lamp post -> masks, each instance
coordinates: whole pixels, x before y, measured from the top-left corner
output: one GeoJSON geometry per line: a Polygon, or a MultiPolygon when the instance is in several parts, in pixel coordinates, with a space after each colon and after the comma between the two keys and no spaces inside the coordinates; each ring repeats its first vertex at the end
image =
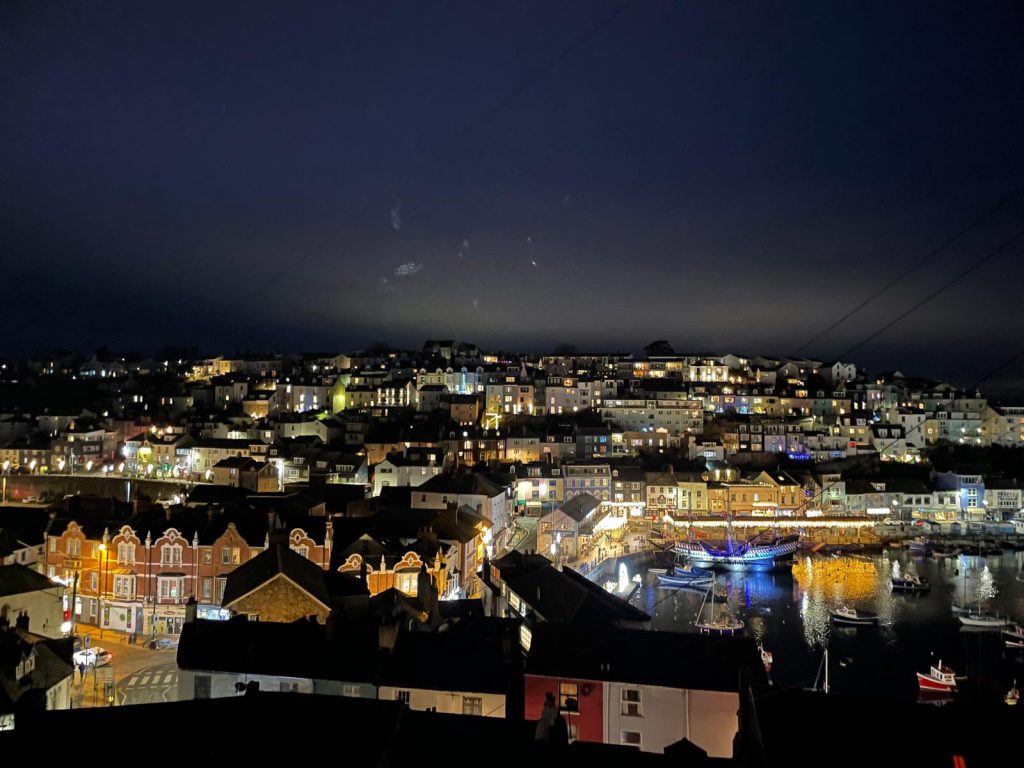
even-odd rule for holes
{"type": "Polygon", "coordinates": [[[101,640],[103,638],[104,606],[103,604],[106,578],[109,573],[109,550],[106,541],[108,537],[107,531],[104,534],[104,541],[99,545],[100,559],[98,565],[99,577],[99,635],[101,640]]]}

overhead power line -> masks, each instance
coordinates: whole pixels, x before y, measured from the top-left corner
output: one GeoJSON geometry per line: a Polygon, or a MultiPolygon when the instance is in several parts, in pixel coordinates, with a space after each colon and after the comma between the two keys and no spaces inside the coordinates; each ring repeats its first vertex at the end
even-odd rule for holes
{"type": "Polygon", "coordinates": [[[1009,203],[1024,192],[1024,187],[1019,187],[1003,197],[997,203],[937,247],[927,253],[918,261],[905,269],[881,287],[814,336],[805,342],[793,353],[794,358],[848,320],[911,274],[927,264],[935,256],[955,244],[983,223],[1001,210],[1009,203]]]}
{"type": "Polygon", "coordinates": [[[976,261],[965,269],[922,298],[891,320],[842,353],[837,359],[845,358],[871,341],[917,310],[937,297],[961,280],[975,271],[992,259],[1014,245],[1024,237],[1024,228],[976,261]]]}

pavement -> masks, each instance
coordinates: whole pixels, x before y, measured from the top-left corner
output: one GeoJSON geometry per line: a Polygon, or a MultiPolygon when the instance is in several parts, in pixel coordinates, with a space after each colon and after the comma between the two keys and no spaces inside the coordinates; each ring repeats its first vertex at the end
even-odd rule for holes
{"type": "Polygon", "coordinates": [[[73,679],[72,706],[76,708],[176,700],[177,684],[176,645],[162,649],[150,649],[147,643],[129,644],[127,634],[105,629],[101,639],[99,629],[78,624],[75,633],[84,637],[88,634],[91,648],[101,647],[113,654],[110,664],[96,668],[87,668],[84,681],[76,668],[73,679]]]}

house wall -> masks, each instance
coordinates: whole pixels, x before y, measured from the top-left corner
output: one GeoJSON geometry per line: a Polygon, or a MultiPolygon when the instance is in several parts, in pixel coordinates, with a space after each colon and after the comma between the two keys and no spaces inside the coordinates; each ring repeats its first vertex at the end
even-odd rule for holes
{"type": "Polygon", "coordinates": [[[62,598],[63,588],[55,586],[51,588],[14,595],[0,596],[0,613],[5,613],[12,626],[20,610],[27,610],[29,615],[29,631],[51,638],[60,638],[62,634],[60,628],[63,619],[62,598]]]}
{"type": "Polygon", "coordinates": [[[731,692],[701,691],[689,691],[687,711],[687,737],[714,757],[731,757],[733,753],[733,741],[739,728],[739,695],[731,692]]]}
{"type": "Polygon", "coordinates": [[[622,743],[622,731],[641,733],[641,747],[643,751],[662,753],[666,746],[686,737],[714,757],[731,757],[733,753],[733,740],[738,730],[739,697],[737,693],[706,691],[692,691],[664,687],[527,675],[525,681],[525,718],[530,721],[540,718],[546,693],[551,692],[558,702],[559,683],[576,683],[579,713],[564,713],[570,725],[576,725],[578,740],[618,745],[622,743]],[[641,715],[622,715],[622,693],[623,689],[638,689],[641,693],[641,715]]]}
{"type": "Polygon", "coordinates": [[[481,712],[482,716],[504,718],[506,714],[506,702],[504,694],[485,693],[481,692],[439,691],[428,689],[409,688],[401,686],[379,686],[378,699],[386,701],[396,700],[398,691],[404,690],[409,692],[409,708],[418,711],[425,711],[433,709],[440,713],[463,714],[463,697],[481,698],[481,712]]]}
{"type": "Polygon", "coordinates": [[[621,744],[623,730],[641,733],[641,750],[649,752],[662,753],[665,747],[686,737],[709,753],[711,757],[731,757],[733,753],[733,740],[738,729],[739,695],[732,693],[697,691],[647,685],[638,685],[610,682],[605,684],[605,744],[621,744]],[[623,714],[622,692],[628,688],[640,691],[640,716],[623,714]]]}
{"type": "Polygon", "coordinates": [[[46,710],[64,710],[71,709],[71,703],[72,681],[73,674],[70,674],[48,689],[46,695],[46,710]]]}
{"type": "Polygon", "coordinates": [[[578,692],[578,713],[563,713],[570,728],[575,728],[577,740],[600,743],[604,742],[604,695],[602,682],[567,678],[556,678],[528,675],[525,678],[525,702],[524,713],[527,720],[539,720],[545,701],[545,694],[551,692],[558,701],[560,683],[576,683],[578,692]],[[589,692],[584,692],[585,686],[589,692]]]}

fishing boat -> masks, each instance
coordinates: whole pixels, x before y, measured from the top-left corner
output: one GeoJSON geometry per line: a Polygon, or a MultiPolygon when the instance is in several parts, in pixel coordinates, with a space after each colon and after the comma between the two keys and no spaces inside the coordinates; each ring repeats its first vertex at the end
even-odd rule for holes
{"type": "Polygon", "coordinates": [[[711,599],[710,617],[705,621],[700,620],[706,600],[706,596],[699,609],[695,625],[702,634],[732,635],[744,628],[744,622],[730,616],[726,613],[720,616],[715,617],[715,581],[713,576],[710,589],[711,599]]]}
{"type": "Polygon", "coordinates": [[[848,606],[841,606],[829,612],[833,622],[838,624],[859,625],[870,625],[878,622],[878,618],[877,614],[857,610],[848,606]]]}
{"type": "Polygon", "coordinates": [[[1005,703],[1010,706],[1016,706],[1019,700],[1020,696],[1019,690],[1017,688],[1015,679],[1011,688],[1005,695],[1004,698],[1005,703]]]}
{"type": "Polygon", "coordinates": [[[931,667],[929,673],[916,672],[919,688],[923,691],[952,692],[957,689],[956,675],[951,668],[942,666],[941,659],[938,664],[931,667]]]}
{"type": "Polygon", "coordinates": [[[891,581],[891,589],[893,592],[914,593],[928,592],[930,588],[928,580],[921,577],[916,574],[908,573],[901,577],[893,577],[891,581]]]}

